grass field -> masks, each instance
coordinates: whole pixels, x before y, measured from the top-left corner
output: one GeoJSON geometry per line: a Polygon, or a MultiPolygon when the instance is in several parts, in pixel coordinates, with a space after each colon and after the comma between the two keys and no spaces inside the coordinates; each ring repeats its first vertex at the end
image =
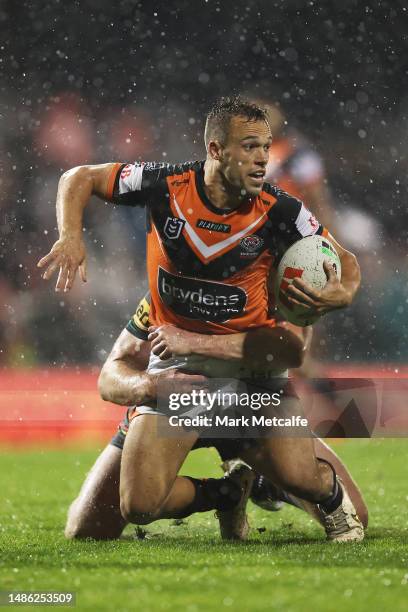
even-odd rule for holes
{"type": "MultiPolygon", "coordinates": [[[[278,513],[267,513],[251,505],[249,510],[253,530],[248,543],[228,544],[220,542],[215,519],[211,513],[196,515],[179,527],[163,520],[147,528],[150,538],[134,540],[134,529],[128,528],[120,542],[65,542],[62,532],[67,507],[77,491],[85,473],[92,464],[99,449],[53,451],[3,452],[1,456],[0,550],[1,590],[71,590],[77,593],[76,608],[82,610],[174,610],[190,612],[213,610],[325,610],[406,610],[408,606],[408,496],[406,484],[406,472],[408,440],[387,440],[382,441],[350,441],[336,446],[337,452],[345,459],[364,491],[370,510],[370,524],[366,539],[362,544],[346,545],[327,544],[319,527],[300,511],[289,507],[278,513]]],[[[216,452],[201,450],[191,454],[183,471],[195,476],[219,474],[216,452]]]]}

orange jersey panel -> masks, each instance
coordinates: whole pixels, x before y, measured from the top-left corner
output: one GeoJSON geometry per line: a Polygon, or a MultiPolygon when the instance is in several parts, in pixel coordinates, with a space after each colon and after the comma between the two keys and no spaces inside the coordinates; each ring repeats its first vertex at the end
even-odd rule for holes
{"type": "Polygon", "coordinates": [[[302,237],[323,232],[322,227],[301,202],[275,187],[265,183],[259,196],[249,199],[233,210],[216,209],[206,195],[204,185],[204,162],[194,162],[175,166],[160,164],[129,164],[116,170],[113,198],[118,204],[135,205],[145,204],[148,209],[149,227],[147,242],[147,267],[151,300],[149,319],[155,325],[170,323],[182,328],[202,333],[234,333],[268,324],[269,303],[267,281],[271,268],[289,246],[302,237]]]}

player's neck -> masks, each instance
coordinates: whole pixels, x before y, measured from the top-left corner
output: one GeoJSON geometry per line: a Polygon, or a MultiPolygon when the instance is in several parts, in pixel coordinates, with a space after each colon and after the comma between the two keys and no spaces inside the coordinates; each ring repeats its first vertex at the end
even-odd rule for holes
{"type": "Polygon", "coordinates": [[[226,182],[225,178],[219,170],[218,163],[211,159],[207,159],[204,165],[204,190],[211,203],[217,208],[222,209],[234,209],[239,207],[245,199],[238,190],[236,191],[232,188],[230,184],[226,182]]]}

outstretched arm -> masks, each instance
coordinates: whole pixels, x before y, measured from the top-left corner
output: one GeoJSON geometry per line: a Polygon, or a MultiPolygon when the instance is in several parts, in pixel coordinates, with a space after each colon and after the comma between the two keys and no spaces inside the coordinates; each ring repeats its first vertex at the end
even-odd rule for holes
{"type": "Polygon", "coordinates": [[[86,251],[82,235],[83,225],[83,212],[92,195],[108,200],[109,190],[109,181],[117,164],[108,163],[94,166],[81,166],[74,168],[63,174],[59,182],[56,203],[57,218],[59,233],[59,238],[55,243],[49,253],[38,262],[38,267],[45,268],[43,278],[47,280],[59,269],[59,273],[56,285],[56,291],[69,291],[73,284],[78,268],[82,280],[86,282],[86,251]]]}

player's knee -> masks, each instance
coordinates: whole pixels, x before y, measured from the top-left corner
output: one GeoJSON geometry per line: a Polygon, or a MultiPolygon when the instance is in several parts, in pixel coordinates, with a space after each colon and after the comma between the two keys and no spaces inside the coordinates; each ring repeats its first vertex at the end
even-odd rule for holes
{"type": "Polygon", "coordinates": [[[80,538],[80,524],[79,515],[77,511],[77,500],[74,500],[69,509],[66,523],[64,531],[64,534],[67,539],[75,539],[80,538]]]}
{"type": "Polygon", "coordinates": [[[124,525],[118,510],[113,515],[111,511],[107,516],[102,512],[98,512],[93,506],[81,504],[80,500],[75,500],[71,505],[68,514],[64,532],[65,537],[70,540],[81,540],[85,539],[104,540],[115,539],[119,537],[123,529],[124,525]]]}
{"type": "Polygon", "coordinates": [[[122,517],[128,522],[140,525],[145,525],[150,523],[157,519],[160,511],[161,501],[156,498],[152,499],[135,499],[132,495],[121,495],[120,506],[122,517]]]}
{"type": "Polygon", "coordinates": [[[74,512],[72,513],[70,509],[64,531],[65,538],[72,540],[79,540],[83,539],[90,538],[98,539],[93,532],[93,530],[90,530],[88,525],[87,525],[81,520],[81,516],[74,512]]]}
{"type": "Polygon", "coordinates": [[[64,533],[66,539],[73,540],[79,540],[88,538],[92,538],[95,536],[87,530],[84,530],[82,525],[78,522],[68,520],[65,526],[64,533]]]}

